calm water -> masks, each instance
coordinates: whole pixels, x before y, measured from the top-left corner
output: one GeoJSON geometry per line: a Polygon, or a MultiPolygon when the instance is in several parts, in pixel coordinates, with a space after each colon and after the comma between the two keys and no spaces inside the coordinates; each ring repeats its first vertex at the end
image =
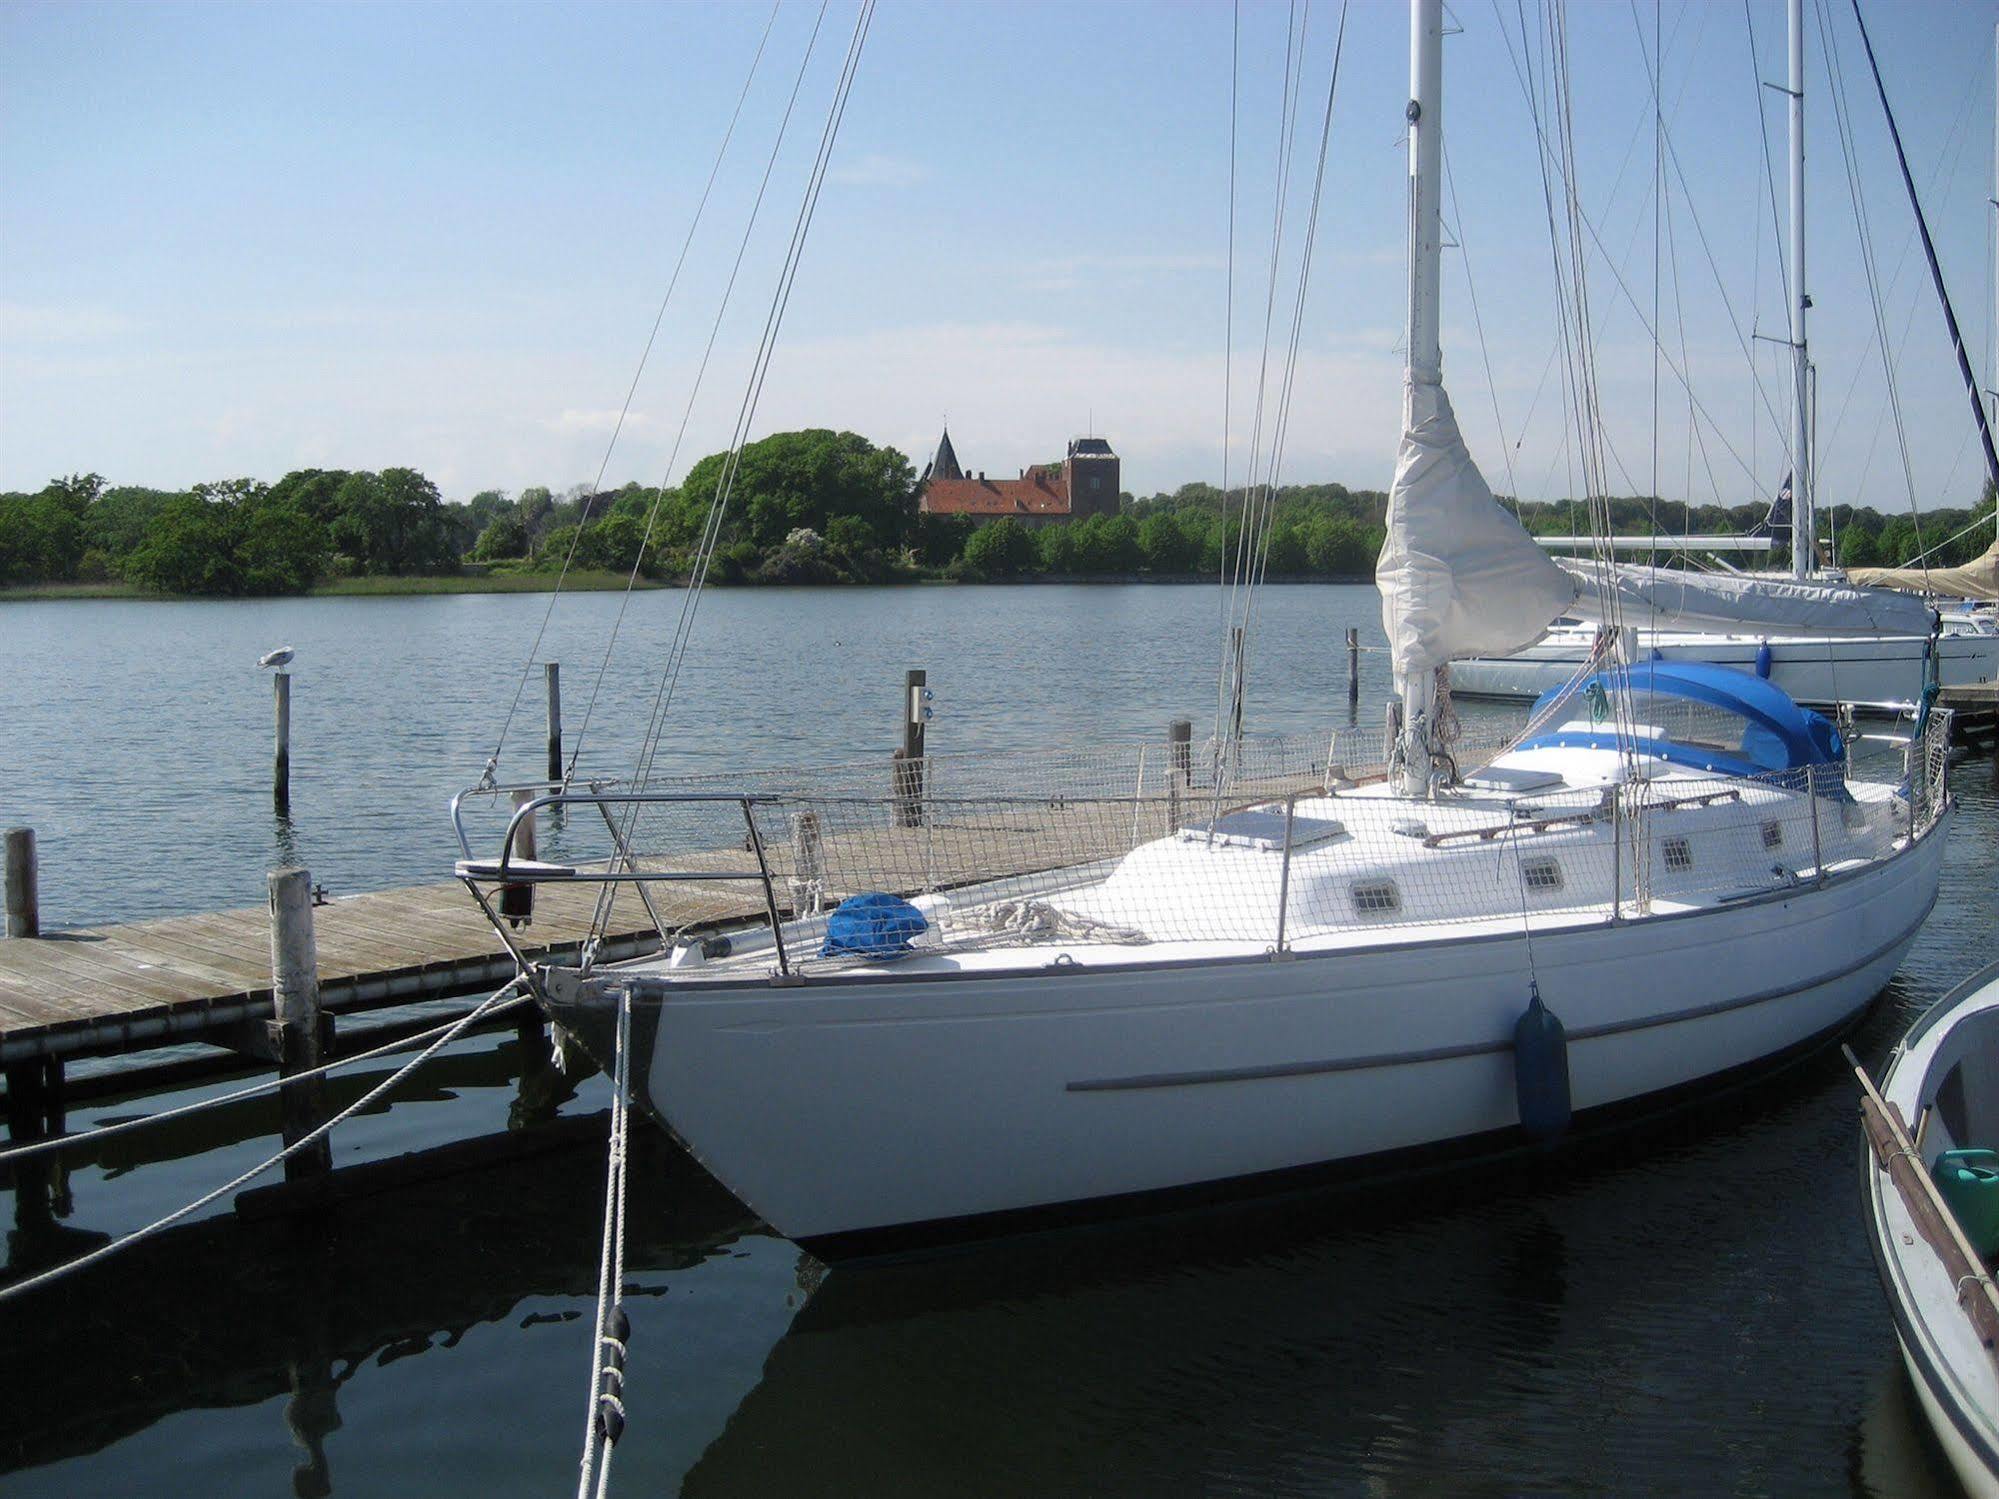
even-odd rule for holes
{"type": "MultiPolygon", "coordinates": [[[[1336,1199],[1011,1245],[909,1266],[827,1272],[768,1231],[652,1130],[641,1131],[628,1280],[636,1335],[615,1493],[761,1495],[1927,1494],[1949,1492],[1905,1389],[1858,1217],[1853,1089],[1825,1056],[1784,1078],[1546,1175],[1446,1180],[1400,1200],[1336,1199]]],[[[341,1128],[340,1165],[478,1141],[484,1164],[357,1199],[325,1221],[222,1210],[0,1314],[0,1488],[9,1494],[545,1494],[574,1488],[601,1187],[602,1081],[524,1129],[512,1044],[489,1038],[454,1048],[388,1108],[341,1128]]],[[[108,919],[258,900],[266,862],[291,855],[267,810],[268,686],[248,663],[280,641],[298,646],[293,846],[336,891],[438,876],[451,853],[442,803],[484,761],[526,640],[528,601],[473,598],[272,605],[0,605],[6,721],[34,726],[6,747],[4,820],[42,829],[52,918],[108,919]]],[[[901,670],[926,665],[939,697],[934,747],[1024,746],[1094,733],[1150,735],[1171,715],[1212,713],[1215,599],[1210,589],[1037,589],[717,594],[704,620],[724,659],[690,682],[674,752],[691,766],[735,752],[769,760],[882,754],[894,741],[901,670]]],[[[275,1113],[260,1100],[78,1155],[58,1236],[125,1232],[267,1155],[275,1113]]],[[[1984,764],[1968,764],[1939,908],[1856,1044],[1875,1061],[1920,1007],[1991,951],[1999,926],[1999,798],[1984,764]]],[[[1378,637],[1371,593],[1302,587],[1266,597],[1254,719],[1315,733],[1344,720],[1344,626],[1378,637]]],[[[575,723],[586,691],[583,649],[615,603],[566,600],[556,628],[575,723]]],[[[222,1090],[220,1084],[74,1111],[79,1127],[222,1090]]],[[[637,668],[608,687],[627,716],[649,688],[637,668]]],[[[48,1229],[9,1238],[16,1265],[50,1251],[48,1229]]],[[[539,700],[513,763],[529,774],[539,757],[539,700]]],[[[641,599],[650,641],[676,599],[641,599]]],[[[611,733],[604,763],[629,758],[630,736],[611,733]]]]}
{"type": "MultiPolygon", "coordinates": [[[[335,894],[449,878],[456,850],[446,809],[453,794],[476,782],[503,729],[548,602],[534,595],[163,603],[96,600],[0,605],[0,825],[34,825],[41,849],[44,921],[68,926],[262,903],[266,867],[301,862],[335,894]],[[256,659],[277,644],[293,645],[291,819],[271,817],[272,686],[256,659]]],[[[1104,738],[1161,738],[1169,718],[1189,716],[1203,735],[1214,721],[1220,600],[1213,587],[1038,587],[713,591],[705,597],[657,767],[663,771],[883,759],[899,744],[904,671],[925,668],[935,697],[930,752],[1027,748],[1104,738]]],[[[562,597],[537,657],[561,662],[568,748],[584,733],[583,769],[613,776],[630,771],[658,683],[657,666],[682,605],[679,591],[636,594],[585,734],[585,715],[620,600],[610,593],[562,597]]],[[[1259,731],[1321,733],[1346,719],[1346,626],[1380,644],[1378,599],[1370,587],[1271,586],[1258,602],[1248,714],[1259,731]]],[[[545,772],[545,695],[539,665],[531,671],[500,758],[503,778],[532,779],[545,772]]],[[[1388,688],[1384,656],[1364,653],[1364,701],[1378,704],[1388,688]]]]}

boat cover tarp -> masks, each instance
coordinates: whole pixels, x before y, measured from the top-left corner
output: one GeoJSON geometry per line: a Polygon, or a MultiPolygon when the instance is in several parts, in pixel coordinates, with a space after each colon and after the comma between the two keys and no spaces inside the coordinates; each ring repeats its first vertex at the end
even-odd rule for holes
{"type": "Polygon", "coordinates": [[[1405,382],[1404,425],[1388,506],[1387,535],[1375,570],[1392,661],[1399,679],[1417,676],[1460,657],[1508,654],[1537,642],[1573,599],[1576,587],[1494,498],[1465,445],[1448,398],[1440,384],[1405,382]]]}
{"type": "MultiPolygon", "coordinates": [[[[1779,687],[1750,673],[1709,663],[1653,661],[1599,672],[1580,684],[1575,701],[1589,701],[1594,687],[1611,696],[1680,698],[1717,708],[1744,720],[1735,764],[1723,763],[1704,746],[1696,747],[1704,767],[1731,773],[1757,773],[1839,763],[1845,750],[1837,728],[1825,717],[1796,703],[1779,687]]],[[[1556,744],[1616,748],[1614,730],[1606,730],[1603,744],[1593,744],[1595,736],[1561,731],[1525,741],[1519,748],[1545,747],[1556,744]]],[[[1686,760],[1686,754],[1662,751],[1666,741],[1639,741],[1637,749],[1670,760],[1686,760]]],[[[1567,687],[1545,692],[1534,706],[1535,716],[1553,707],[1567,687]]]]}
{"type": "Polygon", "coordinates": [[[908,901],[885,893],[869,892],[843,900],[828,917],[821,957],[845,953],[874,957],[890,957],[908,952],[913,939],[925,931],[928,923],[920,910],[908,901]]]}
{"type": "Polygon", "coordinates": [[[1853,582],[1867,586],[1948,597],[1992,601],[1999,600],[1999,540],[1983,554],[1962,566],[1939,568],[1851,568],[1846,571],[1853,582]]]}
{"type": "Polygon", "coordinates": [[[1931,634],[1930,610],[1921,601],[1902,593],[1829,582],[1697,572],[1629,564],[1604,565],[1593,559],[1559,559],[1559,564],[1580,587],[1570,612],[1584,619],[1602,621],[1607,610],[1600,592],[1607,579],[1623,624],[1699,632],[1858,637],[1931,634]]]}

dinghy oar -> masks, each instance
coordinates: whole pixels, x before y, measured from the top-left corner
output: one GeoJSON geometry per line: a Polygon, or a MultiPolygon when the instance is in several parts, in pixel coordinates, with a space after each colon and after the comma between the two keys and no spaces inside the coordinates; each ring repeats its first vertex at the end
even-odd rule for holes
{"type": "Polygon", "coordinates": [[[1925,1170],[1897,1106],[1884,1099],[1849,1046],[1841,1048],[1862,1089],[1861,1111],[1864,1129],[1876,1160],[1895,1184],[1920,1233],[1938,1255],[1956,1287],[1959,1304],[1968,1314],[1988,1355],[1999,1366],[1999,1291],[1925,1170]]]}

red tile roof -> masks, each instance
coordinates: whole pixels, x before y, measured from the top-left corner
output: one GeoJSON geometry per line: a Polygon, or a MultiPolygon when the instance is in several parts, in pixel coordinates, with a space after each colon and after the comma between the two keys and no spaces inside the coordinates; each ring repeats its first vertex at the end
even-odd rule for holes
{"type": "Polygon", "coordinates": [[[1058,467],[1049,466],[1030,469],[1025,477],[1012,480],[976,478],[932,479],[925,485],[921,498],[921,508],[925,513],[994,516],[1013,514],[1069,514],[1072,506],[1065,476],[1058,467]]]}

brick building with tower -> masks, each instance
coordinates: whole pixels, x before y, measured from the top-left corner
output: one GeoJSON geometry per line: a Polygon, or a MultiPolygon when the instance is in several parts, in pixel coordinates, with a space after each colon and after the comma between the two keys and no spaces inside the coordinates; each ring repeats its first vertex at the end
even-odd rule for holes
{"type": "Polygon", "coordinates": [[[1120,507],[1120,460],[1105,439],[1087,436],[1071,440],[1062,463],[1037,465],[1021,470],[1016,479],[991,478],[983,471],[967,474],[961,466],[946,429],[920,484],[918,504],[922,514],[965,515],[978,524],[1008,516],[1024,526],[1037,527],[1084,519],[1094,515],[1116,516],[1120,507]]]}

